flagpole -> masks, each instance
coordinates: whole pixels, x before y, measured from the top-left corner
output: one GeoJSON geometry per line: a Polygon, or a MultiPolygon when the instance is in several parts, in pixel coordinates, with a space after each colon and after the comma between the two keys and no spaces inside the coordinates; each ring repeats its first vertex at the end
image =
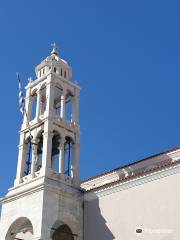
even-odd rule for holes
{"type": "Polygon", "coordinates": [[[24,108],[24,112],[26,116],[28,126],[28,130],[30,137],[31,140],[33,140],[33,135],[32,137],[30,126],[28,117],[27,113],[26,108],[24,108]]]}
{"type": "Polygon", "coordinates": [[[21,84],[20,77],[19,73],[18,72],[16,73],[19,85],[19,90],[20,94],[19,92],[19,97],[23,98],[20,100],[22,101],[18,103],[21,104],[20,107],[20,112],[21,110],[23,117],[24,115],[25,114],[27,121],[28,126],[28,130],[30,137],[31,141],[33,138],[33,137],[31,133],[29,121],[26,109],[24,96],[23,95],[21,84]]]}
{"type": "Polygon", "coordinates": [[[26,117],[27,121],[27,126],[30,138],[30,143],[28,151],[28,160],[26,161],[27,167],[27,172],[26,170],[25,174],[28,175],[30,171],[31,161],[31,155],[32,147],[34,143],[32,142],[33,138],[33,136],[32,136],[29,122],[28,115],[26,110],[25,101],[22,89],[21,84],[19,73],[16,73],[18,81],[19,89],[19,105],[21,113],[22,113],[23,117],[26,117]]]}

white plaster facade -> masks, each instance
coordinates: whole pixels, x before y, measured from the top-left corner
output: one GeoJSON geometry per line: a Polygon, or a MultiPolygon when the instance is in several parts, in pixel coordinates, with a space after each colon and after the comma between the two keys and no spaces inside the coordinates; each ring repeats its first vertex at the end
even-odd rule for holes
{"type": "Polygon", "coordinates": [[[180,233],[179,223],[180,215],[180,209],[179,205],[180,195],[180,149],[175,149],[130,165],[124,168],[118,169],[100,176],[91,179],[82,183],[82,186],[87,189],[84,195],[84,240],[96,239],[117,240],[141,239],[152,240],[156,239],[161,240],[174,240],[179,239],[180,233]],[[128,169],[131,168],[133,174],[123,176],[123,169],[128,169]],[[149,169],[151,165],[153,169],[149,169]]]}
{"type": "Polygon", "coordinates": [[[111,171],[81,182],[79,178],[79,159],[80,137],[79,114],[79,97],[80,87],[71,80],[72,70],[66,61],[60,58],[54,45],[50,56],[35,68],[37,79],[32,82],[31,78],[26,88],[26,107],[27,115],[25,114],[20,134],[19,152],[16,178],[14,184],[5,197],[1,199],[2,207],[0,226],[0,240],[11,240],[15,239],[30,240],[114,240],[129,240],[133,239],[160,240],[175,240],[180,238],[180,209],[179,205],[180,199],[180,146],[168,151],[111,171]],[[67,117],[67,105],[72,102],[71,114],[67,117]],[[33,102],[36,97],[36,103],[33,117],[33,102]],[[67,148],[69,152],[67,165],[67,148]],[[27,152],[32,154],[27,157],[27,152]]]}

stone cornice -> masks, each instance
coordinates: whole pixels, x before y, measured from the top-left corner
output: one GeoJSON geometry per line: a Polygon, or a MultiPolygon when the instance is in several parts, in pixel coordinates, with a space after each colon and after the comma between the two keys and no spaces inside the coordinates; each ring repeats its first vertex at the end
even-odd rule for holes
{"type": "Polygon", "coordinates": [[[37,187],[32,187],[26,190],[19,191],[17,194],[15,191],[15,193],[8,196],[8,195],[3,198],[2,198],[0,203],[3,204],[14,201],[20,198],[22,198],[26,196],[31,195],[44,189],[44,185],[42,183],[36,186],[37,187]]]}
{"type": "Polygon", "coordinates": [[[71,86],[76,88],[80,90],[81,90],[81,87],[77,84],[71,80],[65,79],[58,75],[52,72],[52,75],[59,79],[66,84],[71,85],[71,86]]]}
{"type": "Polygon", "coordinates": [[[20,198],[22,198],[26,196],[31,195],[38,192],[43,190],[52,192],[58,194],[62,194],[60,195],[70,197],[72,196],[77,198],[78,199],[82,196],[82,192],[81,189],[75,188],[71,186],[67,185],[62,182],[51,178],[45,177],[42,176],[37,179],[34,179],[29,182],[25,183],[13,188],[9,189],[9,191],[7,195],[3,198],[0,199],[0,203],[3,204],[14,201],[20,198]]]}

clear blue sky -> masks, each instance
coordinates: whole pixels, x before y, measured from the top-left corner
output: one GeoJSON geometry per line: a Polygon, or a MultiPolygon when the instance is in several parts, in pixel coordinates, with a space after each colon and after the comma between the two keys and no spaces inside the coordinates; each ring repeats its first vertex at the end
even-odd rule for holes
{"type": "Polygon", "coordinates": [[[49,54],[51,42],[56,42],[59,47],[60,55],[70,63],[73,68],[74,74],[73,79],[79,82],[82,87],[81,98],[81,175],[83,179],[114,168],[143,158],[162,151],[180,144],[180,25],[180,1],[153,0],[149,1],[143,0],[128,0],[124,1],[114,0],[93,0],[89,1],[79,0],[33,0],[29,1],[19,0],[17,1],[1,1],[0,12],[0,81],[1,85],[0,104],[0,129],[1,133],[0,142],[0,195],[2,196],[13,183],[15,177],[17,160],[17,147],[19,140],[18,132],[21,124],[21,116],[18,106],[18,92],[15,72],[20,71],[24,86],[28,76],[34,77],[34,67],[49,54]]]}

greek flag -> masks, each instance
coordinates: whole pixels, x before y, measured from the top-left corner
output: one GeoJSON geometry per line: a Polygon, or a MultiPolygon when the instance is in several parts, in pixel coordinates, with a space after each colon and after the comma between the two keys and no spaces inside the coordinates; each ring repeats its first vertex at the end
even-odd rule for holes
{"type": "Polygon", "coordinates": [[[17,73],[18,84],[19,88],[19,105],[20,111],[22,114],[23,116],[25,112],[25,99],[24,98],[22,89],[21,84],[19,73],[17,73]]]}

